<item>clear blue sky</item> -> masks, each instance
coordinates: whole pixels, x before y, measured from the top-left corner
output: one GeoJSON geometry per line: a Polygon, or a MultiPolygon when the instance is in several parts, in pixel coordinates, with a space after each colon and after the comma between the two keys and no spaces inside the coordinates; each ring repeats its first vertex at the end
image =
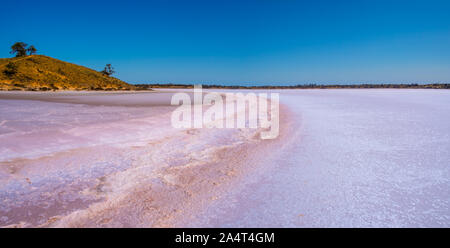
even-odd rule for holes
{"type": "Polygon", "coordinates": [[[0,57],[10,57],[9,48],[16,40],[35,45],[39,53],[99,70],[107,63],[112,63],[117,72],[116,76],[128,82],[179,83],[266,84],[387,82],[404,83],[437,82],[450,82],[450,1],[382,1],[264,1],[213,1],[109,1],[3,1],[0,5],[0,57]]]}

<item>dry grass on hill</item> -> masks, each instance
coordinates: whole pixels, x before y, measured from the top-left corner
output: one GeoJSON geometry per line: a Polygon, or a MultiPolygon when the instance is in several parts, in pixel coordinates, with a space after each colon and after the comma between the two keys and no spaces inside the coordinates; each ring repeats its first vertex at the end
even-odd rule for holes
{"type": "Polygon", "coordinates": [[[136,88],[114,77],[106,76],[99,72],[88,68],[49,57],[41,55],[31,55],[31,56],[8,58],[0,58],[0,90],[130,90],[136,88]],[[10,68],[14,68],[12,71],[10,68]]]}

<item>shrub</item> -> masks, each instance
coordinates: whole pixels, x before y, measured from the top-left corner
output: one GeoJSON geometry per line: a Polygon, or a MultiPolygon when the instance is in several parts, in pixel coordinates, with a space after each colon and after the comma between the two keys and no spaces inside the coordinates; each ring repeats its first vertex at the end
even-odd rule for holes
{"type": "Polygon", "coordinates": [[[5,70],[4,68],[3,72],[6,76],[10,77],[16,74],[18,69],[17,70],[17,66],[14,63],[10,62],[5,66],[5,70]]]}

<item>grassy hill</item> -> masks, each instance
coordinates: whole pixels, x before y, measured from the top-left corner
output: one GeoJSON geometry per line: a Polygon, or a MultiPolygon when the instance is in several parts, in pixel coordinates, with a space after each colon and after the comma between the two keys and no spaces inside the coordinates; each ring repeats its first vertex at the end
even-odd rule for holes
{"type": "Polygon", "coordinates": [[[106,76],[99,72],[85,67],[55,59],[47,56],[39,55],[31,55],[31,56],[11,58],[0,58],[0,90],[128,90],[136,88],[114,77],[106,76]]]}

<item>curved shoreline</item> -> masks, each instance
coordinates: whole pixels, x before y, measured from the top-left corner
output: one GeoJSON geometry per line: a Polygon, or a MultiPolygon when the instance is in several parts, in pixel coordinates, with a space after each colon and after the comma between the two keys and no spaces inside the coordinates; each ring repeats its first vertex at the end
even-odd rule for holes
{"type": "MultiPolygon", "coordinates": [[[[82,140],[80,148],[51,152],[47,156],[13,161],[7,166],[16,169],[2,172],[2,187],[0,194],[13,201],[3,207],[0,211],[8,215],[6,226],[16,227],[149,227],[178,226],[185,220],[202,211],[211,201],[215,201],[244,175],[255,169],[255,164],[250,162],[256,157],[263,155],[263,150],[281,142],[287,136],[285,107],[280,105],[280,136],[274,140],[259,140],[260,129],[199,129],[171,130],[162,127],[169,127],[170,111],[155,116],[141,117],[110,123],[105,127],[101,124],[75,127],[70,133],[100,139],[107,141],[88,148],[82,140]],[[112,134],[123,129],[127,131],[122,141],[113,141],[108,133],[112,134]],[[20,196],[22,200],[15,203],[13,199],[20,196]],[[151,129],[150,136],[141,132],[151,129]],[[25,218],[27,211],[35,216],[25,218]],[[105,132],[96,133],[96,130],[109,130],[105,132]],[[63,179],[64,185],[57,181],[63,179]]],[[[117,108],[114,106],[98,106],[104,108],[117,108]]],[[[133,108],[117,110],[128,112],[133,108]]],[[[57,105],[64,109],[67,105],[57,105]]],[[[88,106],[80,108],[92,108],[88,106]]]]}
{"type": "Polygon", "coordinates": [[[143,108],[54,103],[16,100],[2,101],[0,108],[0,158],[18,157],[24,159],[0,163],[0,226],[31,227],[285,227],[446,227],[449,222],[447,189],[449,184],[448,153],[446,149],[450,143],[448,127],[449,91],[409,90],[312,90],[284,92],[280,106],[281,116],[280,136],[273,140],[260,140],[256,129],[171,129],[169,109],[165,107],[143,108]],[[30,158],[34,151],[42,152],[45,156],[30,158]],[[35,135],[26,138],[23,133],[35,135]]]}
{"type": "Polygon", "coordinates": [[[77,211],[54,222],[42,225],[52,227],[177,227],[182,226],[192,218],[199,214],[212,202],[218,199],[232,187],[239,183],[242,178],[254,170],[259,169],[254,161],[262,156],[267,149],[272,149],[288,138],[287,116],[284,105],[281,112],[283,131],[277,140],[260,140],[258,136],[261,131],[253,132],[245,142],[239,141],[233,145],[227,144],[211,148],[207,155],[207,159],[202,161],[191,160],[188,164],[164,167],[152,173],[154,177],[145,179],[145,183],[137,183],[132,186],[127,193],[113,196],[105,202],[94,203],[88,209],[77,211]]]}

